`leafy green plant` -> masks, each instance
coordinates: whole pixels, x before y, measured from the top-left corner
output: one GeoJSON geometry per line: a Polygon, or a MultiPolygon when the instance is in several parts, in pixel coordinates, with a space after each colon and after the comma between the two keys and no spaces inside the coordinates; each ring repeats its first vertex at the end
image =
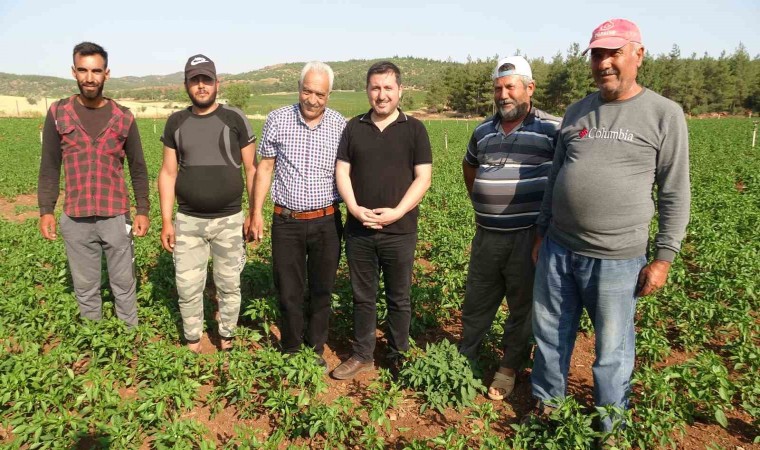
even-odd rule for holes
{"type": "Polygon", "coordinates": [[[165,427],[154,432],[151,436],[153,438],[152,447],[157,450],[208,450],[215,449],[216,445],[211,441],[204,437],[208,432],[207,428],[198,422],[193,420],[185,419],[179,419],[166,423],[165,427]]]}
{"type": "Polygon", "coordinates": [[[601,433],[594,430],[593,424],[594,420],[599,418],[598,413],[587,414],[574,398],[566,397],[556,402],[557,407],[551,411],[548,417],[532,416],[524,423],[511,425],[515,432],[512,445],[515,450],[521,450],[539,448],[550,450],[558,450],[571,448],[578,449],[591,449],[597,439],[601,438],[601,433]]]}
{"type": "Polygon", "coordinates": [[[481,381],[474,377],[467,359],[459,353],[456,346],[446,340],[433,344],[428,344],[424,353],[418,349],[412,350],[399,375],[400,383],[405,386],[418,391],[424,399],[421,411],[429,407],[434,408],[441,412],[447,407],[461,408],[470,405],[478,393],[483,393],[485,389],[481,381]]]}

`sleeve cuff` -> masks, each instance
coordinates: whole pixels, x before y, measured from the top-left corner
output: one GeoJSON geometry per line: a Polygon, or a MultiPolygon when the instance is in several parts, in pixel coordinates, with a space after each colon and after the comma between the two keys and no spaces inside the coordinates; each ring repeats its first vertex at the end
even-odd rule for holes
{"type": "Polygon", "coordinates": [[[673,263],[676,253],[674,250],[666,248],[657,248],[655,255],[655,259],[673,263]]]}
{"type": "Polygon", "coordinates": [[[142,215],[149,216],[150,206],[147,200],[143,203],[141,202],[136,208],[136,215],[142,215]]]}
{"type": "Polygon", "coordinates": [[[54,214],[54,207],[51,207],[47,206],[45,207],[41,207],[39,208],[40,212],[40,216],[48,214],[54,214]]]}

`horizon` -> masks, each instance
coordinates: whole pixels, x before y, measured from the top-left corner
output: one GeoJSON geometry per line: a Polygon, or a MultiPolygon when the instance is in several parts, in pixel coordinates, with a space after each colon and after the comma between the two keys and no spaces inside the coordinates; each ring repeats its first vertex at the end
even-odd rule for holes
{"type": "Polygon", "coordinates": [[[215,60],[220,73],[237,74],[259,70],[269,66],[318,60],[335,63],[354,59],[369,60],[395,55],[463,63],[470,57],[474,60],[519,53],[531,59],[540,57],[549,62],[557,53],[564,55],[573,42],[584,48],[593,29],[608,18],[624,17],[636,22],[641,30],[645,48],[654,57],[669,53],[675,44],[679,46],[683,58],[707,54],[717,59],[723,51],[730,55],[743,43],[751,59],[760,56],[760,3],[747,0],[731,0],[719,3],[695,4],[681,0],[667,3],[655,0],[612,3],[594,0],[578,5],[552,0],[542,5],[541,10],[514,21],[509,6],[497,11],[493,6],[453,0],[439,2],[411,1],[403,6],[389,9],[383,4],[360,5],[343,2],[327,5],[314,0],[294,0],[257,5],[234,0],[218,8],[173,1],[159,3],[136,0],[126,8],[115,5],[93,5],[79,1],[69,2],[7,0],[0,7],[4,25],[0,30],[0,41],[5,53],[0,72],[18,75],[32,75],[70,78],[71,52],[74,45],[82,41],[94,41],[109,51],[109,67],[114,78],[172,75],[181,71],[189,54],[203,53],[215,60]]]}

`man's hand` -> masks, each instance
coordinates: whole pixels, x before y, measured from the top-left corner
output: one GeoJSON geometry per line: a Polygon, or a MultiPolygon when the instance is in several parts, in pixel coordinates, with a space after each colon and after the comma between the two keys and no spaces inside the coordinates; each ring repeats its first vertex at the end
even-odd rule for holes
{"type": "Polygon", "coordinates": [[[171,253],[172,253],[175,245],[175,232],[174,225],[170,222],[164,222],[162,227],[161,236],[161,242],[164,249],[171,253]]]}
{"type": "Polygon", "coordinates": [[[248,214],[245,218],[242,230],[242,234],[243,236],[244,242],[251,242],[250,229],[252,219],[250,214],[248,214]]]}
{"type": "Polygon", "coordinates": [[[647,265],[640,271],[638,279],[636,296],[641,297],[649,295],[662,288],[666,283],[669,270],[671,263],[663,260],[655,260],[647,265]]]}
{"type": "Polygon", "coordinates": [[[56,223],[54,214],[45,214],[40,216],[39,226],[42,236],[46,239],[50,240],[54,240],[57,238],[56,227],[56,223]]]}
{"type": "Polygon", "coordinates": [[[349,212],[367,228],[376,229],[382,229],[382,226],[379,222],[379,216],[372,210],[359,206],[358,206],[353,210],[349,212]]]}
{"type": "Polygon", "coordinates": [[[533,243],[531,255],[534,266],[536,267],[539,254],[540,247],[543,240],[543,236],[542,236],[537,232],[536,232],[533,243]]]}
{"type": "Polygon", "coordinates": [[[133,224],[133,235],[137,237],[144,237],[147,233],[150,225],[150,221],[147,215],[136,215],[133,224]]]}
{"type": "Polygon", "coordinates": [[[387,226],[397,221],[402,217],[403,217],[404,213],[395,208],[377,208],[371,211],[376,215],[377,221],[381,226],[387,226]]]}
{"type": "Polygon", "coordinates": [[[251,240],[256,241],[261,241],[264,237],[264,215],[261,213],[253,213],[253,215],[249,216],[251,220],[248,230],[249,235],[251,240]]]}
{"type": "Polygon", "coordinates": [[[253,215],[249,216],[250,220],[249,229],[249,234],[250,240],[257,241],[261,241],[264,236],[264,225],[263,214],[260,212],[255,212],[253,215]]]}

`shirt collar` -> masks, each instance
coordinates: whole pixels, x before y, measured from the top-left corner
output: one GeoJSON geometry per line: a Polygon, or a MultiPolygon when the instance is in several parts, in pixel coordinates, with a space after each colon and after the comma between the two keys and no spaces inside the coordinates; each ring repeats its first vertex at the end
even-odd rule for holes
{"type": "MultiPolygon", "coordinates": [[[[402,108],[397,108],[399,112],[399,116],[397,118],[394,122],[395,123],[402,123],[408,121],[408,116],[400,109],[402,108]]],[[[360,120],[361,122],[372,123],[371,116],[372,111],[373,113],[373,109],[370,109],[368,112],[361,116],[360,120]]]]}
{"type": "Polygon", "coordinates": [[[297,103],[293,105],[297,117],[300,123],[307,127],[308,129],[313,130],[319,128],[325,120],[325,116],[327,113],[327,107],[319,121],[313,128],[308,125],[300,110],[300,105],[301,104],[297,103]]]}

